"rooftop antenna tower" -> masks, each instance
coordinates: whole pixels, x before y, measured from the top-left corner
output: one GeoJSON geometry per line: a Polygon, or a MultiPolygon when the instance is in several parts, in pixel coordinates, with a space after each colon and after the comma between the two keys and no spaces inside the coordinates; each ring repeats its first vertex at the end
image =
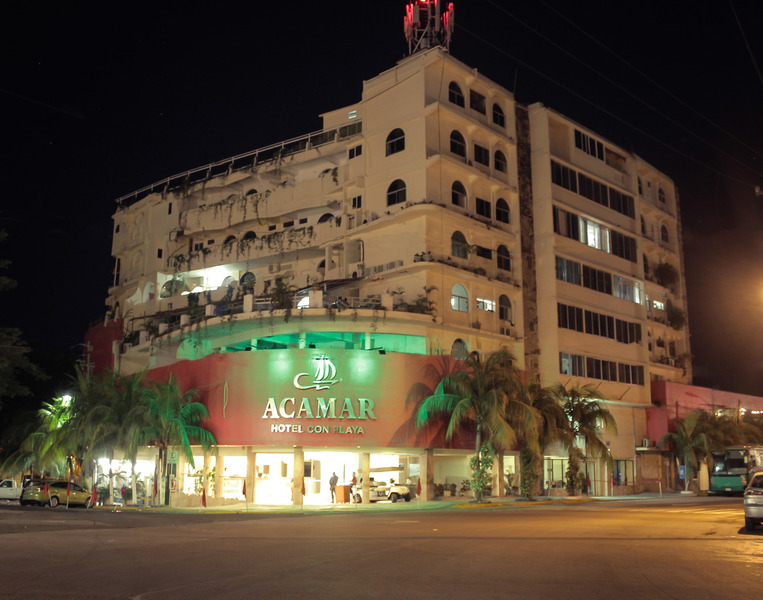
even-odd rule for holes
{"type": "Polygon", "coordinates": [[[452,2],[445,4],[444,0],[413,0],[406,5],[406,13],[404,19],[404,25],[405,35],[408,42],[408,56],[418,51],[441,46],[448,52],[454,26],[454,6],[452,2]],[[446,5],[441,10],[441,4],[446,5]]]}

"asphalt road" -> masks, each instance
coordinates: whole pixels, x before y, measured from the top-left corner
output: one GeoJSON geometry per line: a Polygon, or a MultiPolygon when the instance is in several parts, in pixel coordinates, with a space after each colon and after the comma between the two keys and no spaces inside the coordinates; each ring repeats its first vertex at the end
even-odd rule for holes
{"type": "Polygon", "coordinates": [[[678,599],[758,597],[763,574],[763,530],[745,532],[741,498],[694,498],[673,502],[624,501],[548,506],[455,509],[438,511],[397,510],[335,514],[171,514],[146,512],[0,506],[0,597],[10,598],[132,598],[148,600],[174,598],[329,598],[334,599],[525,598],[603,599],[620,598],[678,599]]]}

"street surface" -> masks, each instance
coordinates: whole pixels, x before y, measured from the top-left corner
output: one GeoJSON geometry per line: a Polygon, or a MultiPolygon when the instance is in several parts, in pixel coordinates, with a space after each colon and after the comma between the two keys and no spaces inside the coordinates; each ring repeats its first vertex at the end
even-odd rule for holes
{"type": "Polygon", "coordinates": [[[145,600],[176,598],[327,598],[336,599],[411,598],[521,598],[609,599],[616,598],[680,599],[757,597],[763,574],[763,529],[745,532],[741,498],[708,498],[654,501],[634,500],[493,508],[450,508],[446,510],[417,510],[414,505],[380,505],[370,512],[284,514],[274,513],[169,513],[27,507],[0,504],[0,596],[7,598],[131,598],[145,600]]]}

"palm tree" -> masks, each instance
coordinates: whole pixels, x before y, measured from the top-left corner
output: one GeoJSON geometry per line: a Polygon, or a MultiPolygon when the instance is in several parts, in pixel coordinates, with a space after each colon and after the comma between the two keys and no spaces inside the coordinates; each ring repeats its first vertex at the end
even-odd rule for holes
{"type": "MultiPolygon", "coordinates": [[[[170,447],[177,446],[183,451],[190,464],[195,466],[191,444],[200,444],[205,452],[216,449],[216,441],[213,434],[200,425],[201,420],[209,418],[209,412],[205,405],[195,401],[196,390],[181,391],[175,379],[170,375],[166,383],[154,382],[148,388],[143,398],[142,417],[144,424],[137,438],[140,442],[155,444],[159,450],[160,478],[166,478],[167,472],[167,452],[170,447]]],[[[169,480],[165,479],[165,503],[169,503],[169,480]]]]}
{"type": "MultiPolygon", "coordinates": [[[[538,482],[543,453],[548,446],[560,441],[566,445],[568,426],[567,417],[557,396],[551,388],[531,384],[527,386],[521,385],[516,392],[522,402],[534,409],[536,418],[535,436],[532,437],[533,430],[519,429],[524,434],[519,438],[523,445],[520,454],[521,489],[523,495],[528,498],[539,490],[538,482]]],[[[513,419],[509,415],[510,423],[513,419]]]]}
{"type": "Polygon", "coordinates": [[[704,422],[707,415],[703,410],[696,410],[689,413],[682,419],[673,419],[672,424],[675,431],[664,434],[659,442],[658,447],[662,447],[666,442],[677,459],[685,466],[685,490],[688,490],[690,481],[698,471],[700,463],[710,455],[710,447],[704,422]]]}
{"type": "Polygon", "coordinates": [[[580,487],[580,461],[587,457],[604,458],[611,467],[612,460],[607,447],[600,437],[603,430],[617,432],[616,422],[610,412],[601,402],[603,398],[592,384],[567,388],[561,383],[551,387],[551,391],[559,400],[567,417],[566,445],[568,450],[567,490],[569,495],[575,495],[575,489],[580,487]]]}
{"type": "MultiPolygon", "coordinates": [[[[486,442],[494,447],[510,448],[517,442],[519,429],[522,436],[534,430],[536,424],[534,411],[515,396],[518,375],[513,364],[514,356],[506,350],[500,350],[490,354],[484,361],[479,352],[472,351],[465,360],[461,369],[445,376],[438,384],[433,395],[426,398],[419,409],[416,422],[417,428],[421,429],[441,416],[446,416],[449,420],[445,438],[449,440],[463,423],[474,423],[475,433],[475,454],[473,471],[475,475],[481,471],[481,453],[486,442]],[[507,419],[507,415],[512,415],[513,427],[507,419]]],[[[483,485],[475,479],[474,484],[476,501],[482,500],[483,485]]]]}

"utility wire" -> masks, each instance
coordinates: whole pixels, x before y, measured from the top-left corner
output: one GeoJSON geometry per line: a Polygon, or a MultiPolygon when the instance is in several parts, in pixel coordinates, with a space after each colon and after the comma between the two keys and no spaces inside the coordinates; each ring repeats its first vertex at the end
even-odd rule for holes
{"type": "Polygon", "coordinates": [[[758,171],[743,161],[726,152],[709,141],[700,136],[692,130],[678,122],[654,106],[645,101],[639,96],[613,80],[605,74],[583,60],[573,54],[565,48],[558,44],[536,29],[491,0],[487,0],[488,3],[512,18],[574,60],[605,80],[618,89],[638,102],[645,106],[677,127],[729,159],[763,177],[763,172],[758,171]]]}
{"type": "Polygon", "coordinates": [[[595,108],[613,119],[638,132],[644,136],[699,165],[723,177],[749,187],[750,182],[732,176],[709,165],[673,146],[627,121],[592,101],[587,97],[582,95],[514,56],[460,24],[456,27],[522,66],[563,89],[573,96],[595,108]]]}
{"type": "Polygon", "coordinates": [[[626,59],[595,38],[563,14],[543,0],[537,0],[544,6],[593,42],[605,50],[639,75],[700,118],[725,134],[738,143],[744,146],[749,150],[756,154],[762,153],[748,144],[720,125],[701,113],[692,106],[679,97],[631,63],[626,59]]]}
{"type": "Polygon", "coordinates": [[[729,0],[729,2],[741,35],[744,41],[754,67],[759,79],[760,79],[763,84],[763,78],[760,71],[756,60],[752,52],[738,16],[733,4],[733,0],[729,0]]]}

